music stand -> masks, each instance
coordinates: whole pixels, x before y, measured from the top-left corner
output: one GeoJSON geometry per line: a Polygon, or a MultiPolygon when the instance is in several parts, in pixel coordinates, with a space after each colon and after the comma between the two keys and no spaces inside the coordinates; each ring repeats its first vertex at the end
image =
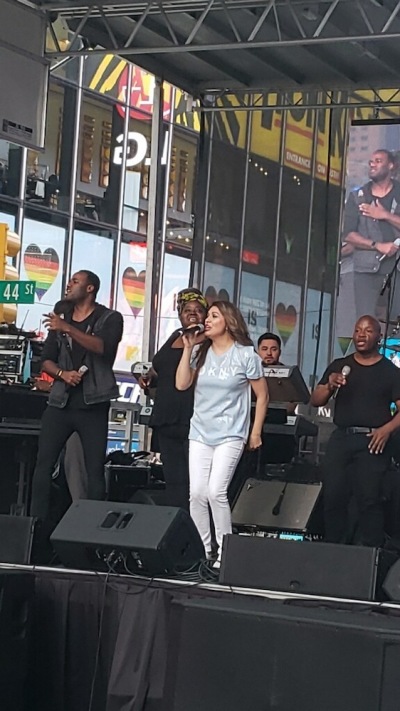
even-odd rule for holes
{"type": "Polygon", "coordinates": [[[266,378],[271,402],[276,403],[302,403],[307,404],[310,399],[310,393],[299,369],[298,366],[274,366],[264,368],[264,375],[266,378]]]}
{"type": "MultiPolygon", "coordinates": [[[[285,425],[287,421],[287,403],[308,403],[310,399],[309,391],[298,366],[278,366],[264,367],[264,374],[269,389],[270,403],[265,422],[271,425],[285,425]]],[[[298,452],[299,442],[297,438],[285,434],[269,433],[267,442],[263,442],[260,458],[260,469],[267,463],[274,464],[288,464],[298,452]]]]}

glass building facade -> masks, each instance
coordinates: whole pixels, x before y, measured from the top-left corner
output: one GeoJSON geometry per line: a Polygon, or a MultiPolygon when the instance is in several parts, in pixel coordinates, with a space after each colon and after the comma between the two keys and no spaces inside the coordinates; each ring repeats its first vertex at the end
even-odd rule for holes
{"type": "MultiPolygon", "coordinates": [[[[363,93],[353,96],[355,109],[300,108],[241,111],[234,99],[215,113],[204,114],[191,110],[192,100],[179,90],[115,56],[86,56],[64,60],[51,68],[44,151],[34,151],[0,140],[0,222],[6,222],[23,237],[19,265],[20,278],[36,280],[35,305],[18,307],[18,326],[44,333],[42,318],[62,295],[69,276],[79,269],[92,269],[101,279],[100,301],[122,312],[126,325],[114,369],[128,373],[133,362],[149,357],[177,325],[176,293],[190,283],[203,288],[210,303],[218,297],[231,299],[240,306],[254,340],[267,329],[279,333],[283,344],[283,362],[299,364],[308,385],[319,375],[332,355],[340,355],[340,339],[335,338],[335,309],[338,275],[340,224],[344,192],[344,168],[350,113],[368,118],[373,110],[355,108],[363,93]]],[[[381,116],[398,116],[398,109],[388,107],[381,116]]],[[[259,101],[275,102],[278,98],[272,95],[259,101]]],[[[318,105],[318,94],[310,104],[318,105]]]]}
{"type": "Polygon", "coordinates": [[[330,356],[330,345],[337,266],[337,255],[342,189],[342,162],[345,149],[345,111],[335,110],[295,109],[291,110],[245,111],[213,113],[206,127],[208,139],[203,169],[210,175],[202,207],[204,218],[204,245],[196,244],[194,256],[194,273],[210,298],[228,297],[239,305],[254,341],[265,331],[272,330],[282,338],[282,361],[288,364],[299,364],[307,383],[311,384],[316,374],[321,374],[330,356]]]}
{"type": "Polygon", "coordinates": [[[5,222],[22,236],[22,247],[19,259],[20,278],[36,280],[35,305],[19,306],[17,325],[44,334],[42,318],[62,296],[69,276],[79,269],[91,269],[101,278],[100,302],[118,309],[124,316],[125,327],[115,366],[116,371],[130,372],[131,363],[142,358],[143,326],[143,307],[145,303],[147,243],[150,197],[150,172],[157,166],[157,189],[150,209],[156,217],[156,258],[153,289],[157,295],[151,317],[152,348],[164,340],[177,323],[174,296],[178,290],[188,285],[194,221],[193,204],[199,122],[186,112],[187,101],[182,92],[167,84],[161,86],[162,103],[157,123],[159,140],[157,154],[152,150],[153,100],[156,84],[155,77],[117,57],[93,58],[89,56],[62,62],[51,70],[44,151],[33,151],[0,140],[0,222],[5,222]]]}
{"type": "MultiPolygon", "coordinates": [[[[205,114],[199,161],[201,168],[199,183],[202,187],[201,204],[197,204],[192,273],[194,281],[203,287],[209,299],[228,298],[237,303],[243,314],[254,342],[266,330],[278,333],[282,341],[282,361],[289,365],[298,364],[308,385],[312,386],[333,357],[343,357],[352,339],[337,328],[336,310],[340,270],[341,222],[344,204],[349,131],[353,119],[376,120],[376,110],[371,106],[359,106],[373,101],[372,91],[341,95],[331,95],[336,103],[345,103],[347,107],[326,109],[326,97],[317,93],[285,95],[284,100],[299,107],[284,109],[265,108],[283,105],[283,98],[273,94],[252,98],[263,110],[238,110],[239,101],[216,100],[217,109],[205,114]],[[310,107],[301,105],[305,98],[310,107]]],[[[396,91],[379,92],[389,103],[379,110],[379,119],[398,119],[399,107],[389,105],[391,97],[396,97],[396,91]]],[[[369,143],[360,160],[359,169],[367,180],[369,155],[383,145],[369,143]]],[[[242,95],[242,107],[247,101],[242,95]]]]}

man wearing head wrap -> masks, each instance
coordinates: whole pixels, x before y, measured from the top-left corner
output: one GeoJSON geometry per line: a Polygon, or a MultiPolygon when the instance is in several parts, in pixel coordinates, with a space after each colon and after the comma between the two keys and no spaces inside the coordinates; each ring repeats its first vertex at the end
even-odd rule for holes
{"type": "MultiPolygon", "coordinates": [[[[188,435],[189,425],[193,410],[193,387],[185,391],[178,391],[175,386],[175,374],[183,351],[182,330],[176,330],[169,338],[153,358],[152,369],[148,375],[140,379],[139,384],[144,388],[157,387],[150,425],[153,429],[152,450],[160,452],[166,486],[166,505],[189,509],[188,435]]],[[[177,309],[183,330],[204,323],[207,312],[207,303],[201,292],[197,289],[190,287],[179,292],[177,298],[177,309]]],[[[199,343],[205,337],[201,333],[198,337],[199,343]]]]}

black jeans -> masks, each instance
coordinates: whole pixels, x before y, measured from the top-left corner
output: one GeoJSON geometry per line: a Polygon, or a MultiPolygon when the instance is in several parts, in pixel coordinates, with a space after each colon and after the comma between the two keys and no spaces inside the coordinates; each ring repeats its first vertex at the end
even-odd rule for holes
{"type": "Polygon", "coordinates": [[[163,466],[163,470],[166,487],[166,505],[179,507],[189,511],[189,452],[188,427],[180,425],[155,427],[158,440],[158,446],[163,466]]]}
{"type": "Polygon", "coordinates": [[[49,406],[43,414],[36,465],[33,478],[30,514],[43,520],[48,520],[52,474],[58,458],[67,440],[73,432],[77,432],[81,439],[88,479],[88,498],[98,500],[105,499],[105,488],[104,465],[107,442],[109,402],[84,409],[60,408],[49,406]]]}
{"type": "Polygon", "coordinates": [[[359,532],[363,546],[381,546],[384,540],[384,521],[382,489],[383,483],[383,476],[390,463],[390,455],[388,443],[382,454],[371,454],[368,449],[369,439],[366,434],[347,434],[344,430],[338,429],[333,432],[328,443],[323,465],[323,492],[325,539],[330,542],[339,543],[347,543],[348,523],[348,509],[350,500],[353,495],[357,503],[359,532]]]}

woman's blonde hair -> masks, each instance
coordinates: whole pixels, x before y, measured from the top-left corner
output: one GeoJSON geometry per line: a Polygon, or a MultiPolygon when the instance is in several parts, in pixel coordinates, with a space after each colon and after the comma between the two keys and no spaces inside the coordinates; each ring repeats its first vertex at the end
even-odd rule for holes
{"type": "MultiPolygon", "coordinates": [[[[214,306],[218,309],[225,320],[227,331],[233,340],[241,345],[248,346],[253,346],[253,343],[249,335],[245,321],[239,309],[232,303],[228,301],[219,300],[212,303],[209,308],[209,312],[214,306]]],[[[196,374],[204,364],[207,353],[211,345],[211,339],[206,339],[200,346],[196,359],[196,374]]]]}

